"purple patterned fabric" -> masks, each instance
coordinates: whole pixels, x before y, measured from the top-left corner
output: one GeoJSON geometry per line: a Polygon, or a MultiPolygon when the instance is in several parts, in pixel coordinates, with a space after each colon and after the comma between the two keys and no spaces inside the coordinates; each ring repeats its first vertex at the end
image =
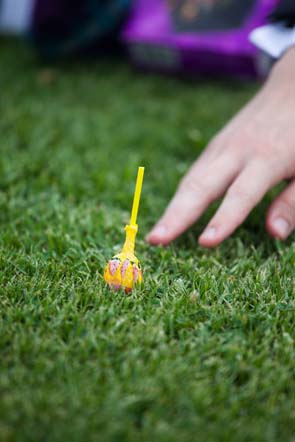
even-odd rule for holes
{"type": "MultiPolygon", "coordinates": [[[[166,0],[135,0],[131,16],[123,32],[122,37],[128,48],[131,59],[139,68],[156,70],[164,72],[181,73],[230,74],[252,77],[259,74],[259,57],[258,51],[248,39],[249,34],[253,29],[266,23],[270,15],[278,4],[279,0],[254,0],[253,4],[243,22],[238,28],[202,31],[183,30],[176,26],[171,10],[166,0]]],[[[222,0],[210,0],[220,6],[222,0]]],[[[206,0],[195,1],[199,4],[205,4],[206,0]]],[[[204,17],[208,20],[205,7],[204,17]]]]}

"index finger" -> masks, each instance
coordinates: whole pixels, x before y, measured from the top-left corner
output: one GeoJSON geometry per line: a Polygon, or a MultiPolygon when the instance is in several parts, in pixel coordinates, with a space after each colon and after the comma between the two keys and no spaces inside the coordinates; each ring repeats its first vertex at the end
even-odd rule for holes
{"type": "Polygon", "coordinates": [[[180,235],[200,217],[209,204],[222,195],[226,189],[237,175],[239,167],[238,162],[226,155],[223,155],[214,161],[197,161],[192,167],[188,173],[181,182],[175,195],[171,201],[163,215],[147,237],[147,239],[150,243],[155,245],[160,244],[166,245],[180,235]]]}

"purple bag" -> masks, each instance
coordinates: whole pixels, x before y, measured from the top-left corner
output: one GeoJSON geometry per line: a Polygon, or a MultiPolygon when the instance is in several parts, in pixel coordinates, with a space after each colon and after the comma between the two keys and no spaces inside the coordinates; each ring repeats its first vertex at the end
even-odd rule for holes
{"type": "Polygon", "coordinates": [[[278,0],[134,0],[133,9],[129,20],[122,33],[122,38],[126,45],[132,61],[141,69],[155,70],[167,73],[212,74],[222,75],[227,74],[250,77],[261,75],[263,68],[263,60],[262,55],[249,40],[249,35],[252,30],[266,23],[269,16],[278,4],[278,0]]]}

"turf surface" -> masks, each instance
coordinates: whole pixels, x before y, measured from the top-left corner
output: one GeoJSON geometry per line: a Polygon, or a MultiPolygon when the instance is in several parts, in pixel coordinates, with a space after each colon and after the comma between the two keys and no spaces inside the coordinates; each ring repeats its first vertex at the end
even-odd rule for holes
{"type": "Polygon", "coordinates": [[[295,441],[294,311],[295,251],[291,239],[286,245],[270,240],[264,232],[263,220],[269,197],[253,212],[248,221],[233,237],[213,252],[198,248],[196,237],[214,211],[213,207],[198,224],[169,248],[150,248],[143,237],[163,210],[179,179],[210,138],[253,93],[257,86],[235,82],[191,81],[140,75],[118,60],[46,68],[38,63],[26,47],[12,42],[0,41],[0,100],[0,248],[0,441],[203,441],[295,441]],[[124,225],[128,220],[137,165],[146,165],[143,197],[139,215],[140,231],[136,250],[144,267],[145,285],[128,296],[107,292],[101,276],[106,260],[122,246],[124,225]]]}

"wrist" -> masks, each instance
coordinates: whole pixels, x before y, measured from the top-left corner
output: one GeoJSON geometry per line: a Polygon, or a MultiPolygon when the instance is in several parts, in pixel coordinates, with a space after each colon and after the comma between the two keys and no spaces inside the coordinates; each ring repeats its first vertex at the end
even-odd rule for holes
{"type": "Polygon", "coordinates": [[[295,85],[295,48],[293,47],[287,51],[283,56],[274,66],[270,74],[269,80],[274,82],[278,82],[282,87],[282,84],[289,85],[287,86],[295,85]]]}

